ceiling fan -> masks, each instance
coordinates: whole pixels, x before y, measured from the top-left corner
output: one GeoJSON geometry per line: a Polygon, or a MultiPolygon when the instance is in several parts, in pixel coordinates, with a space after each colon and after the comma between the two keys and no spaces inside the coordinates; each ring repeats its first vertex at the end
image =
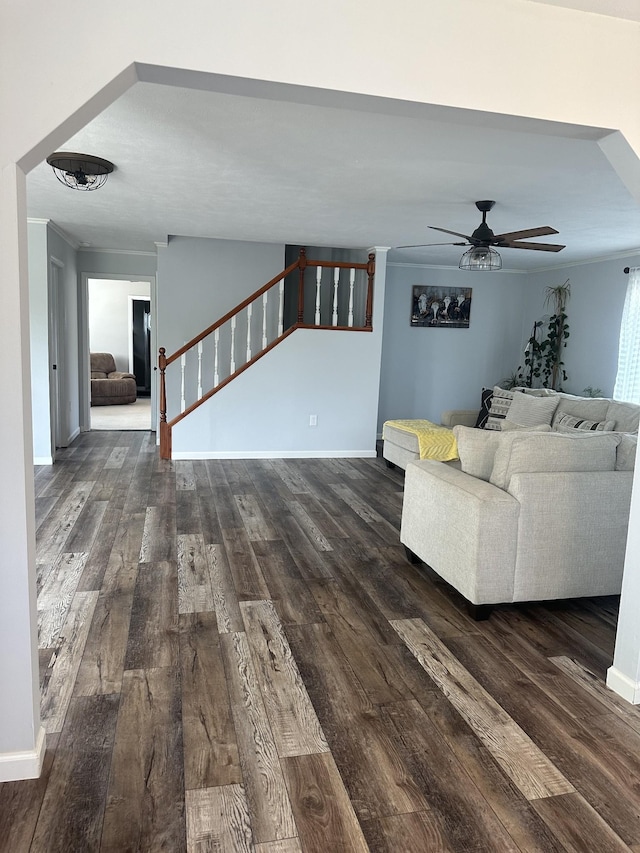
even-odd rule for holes
{"type": "Polygon", "coordinates": [[[463,238],[465,242],[437,243],[396,247],[402,249],[444,245],[469,246],[473,248],[464,254],[460,266],[465,269],[477,269],[500,268],[497,264],[490,267],[486,265],[488,259],[491,255],[500,256],[491,247],[525,249],[537,251],[556,252],[560,251],[566,246],[560,244],[525,242],[526,238],[550,235],[560,233],[555,229],[547,226],[502,233],[496,235],[486,223],[486,216],[496,203],[492,200],[481,200],[475,202],[477,208],[482,214],[482,223],[469,235],[436,226],[427,226],[432,229],[463,238]],[[485,257],[485,266],[473,262],[473,255],[478,260],[485,257]],[[471,256],[471,266],[462,264],[467,255],[471,256]]]}

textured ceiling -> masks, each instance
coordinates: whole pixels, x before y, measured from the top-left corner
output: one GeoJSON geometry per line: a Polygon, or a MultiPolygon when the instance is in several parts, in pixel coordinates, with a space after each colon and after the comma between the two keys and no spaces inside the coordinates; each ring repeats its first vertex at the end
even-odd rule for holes
{"type": "MultiPolygon", "coordinates": [[[[606,160],[597,142],[610,131],[497,117],[458,110],[422,107],[412,115],[377,107],[374,98],[360,109],[338,108],[247,97],[140,82],[59,149],[107,157],[117,166],[103,190],[82,194],[62,186],[44,162],[27,176],[29,217],[51,219],[80,243],[102,248],[154,251],[154,244],[176,235],[343,247],[395,246],[448,239],[426,226],[436,225],[469,235],[481,220],[473,202],[479,198],[497,200],[488,220],[495,233],[546,225],[557,228],[559,236],[547,240],[567,244],[560,254],[504,249],[504,269],[539,269],[637,250],[640,246],[640,209],[606,160]]],[[[462,249],[448,246],[392,252],[392,260],[456,266],[462,249]]]]}

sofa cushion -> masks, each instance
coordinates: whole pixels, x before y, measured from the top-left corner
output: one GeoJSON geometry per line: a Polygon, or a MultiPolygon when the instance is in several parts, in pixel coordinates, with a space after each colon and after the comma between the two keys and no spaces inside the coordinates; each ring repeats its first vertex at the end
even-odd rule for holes
{"type": "Polygon", "coordinates": [[[638,434],[632,434],[622,433],[620,436],[620,442],[617,448],[616,461],[615,470],[626,471],[634,470],[637,446],[638,438],[638,434]]]}
{"type": "MultiPolygon", "coordinates": [[[[457,425],[452,428],[456,441],[461,470],[470,475],[488,482],[493,469],[495,453],[503,431],[510,430],[525,430],[526,428],[516,424],[510,424],[507,429],[505,420],[502,430],[483,430],[457,425]]],[[[548,424],[531,428],[531,431],[541,431],[548,432],[552,429],[548,424]]]]}
{"type": "Polygon", "coordinates": [[[640,405],[616,401],[610,401],[607,411],[607,420],[612,420],[616,423],[614,429],[619,432],[630,433],[638,432],[640,417],[640,405]]]}
{"type": "Polygon", "coordinates": [[[582,418],[598,422],[610,420],[607,414],[608,409],[611,401],[606,398],[590,398],[580,397],[563,393],[560,392],[558,406],[551,424],[554,428],[558,418],[563,414],[569,414],[575,417],[582,418]]]}
{"type": "Polygon", "coordinates": [[[532,427],[542,425],[550,425],[553,415],[558,404],[558,396],[540,397],[524,394],[516,394],[511,403],[506,420],[523,427],[532,427]]]}
{"type": "Polygon", "coordinates": [[[568,414],[561,414],[555,421],[554,429],[559,432],[567,432],[571,433],[574,430],[599,431],[612,431],[616,428],[614,420],[598,422],[576,417],[568,414]]]}
{"type": "Polygon", "coordinates": [[[461,470],[470,475],[488,482],[493,468],[495,453],[499,437],[499,431],[478,429],[461,426],[454,426],[453,431],[456,441],[461,470]]]}
{"type": "Polygon", "coordinates": [[[601,471],[613,471],[616,463],[616,450],[621,437],[613,433],[595,433],[588,431],[577,431],[573,434],[554,433],[542,434],[526,431],[516,431],[501,433],[496,450],[493,469],[489,479],[491,483],[502,489],[507,489],[512,475],[518,473],[601,471]]]}

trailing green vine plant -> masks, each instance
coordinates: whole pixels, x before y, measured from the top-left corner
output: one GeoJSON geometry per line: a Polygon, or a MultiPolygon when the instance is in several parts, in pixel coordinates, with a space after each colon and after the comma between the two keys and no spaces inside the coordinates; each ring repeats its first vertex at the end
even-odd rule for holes
{"type": "Polygon", "coordinates": [[[525,351],[524,365],[519,366],[516,374],[517,384],[528,387],[544,387],[562,391],[562,384],[567,378],[561,351],[566,348],[569,335],[569,325],[567,321],[566,307],[570,297],[570,282],[568,278],[563,284],[546,288],[545,307],[550,306],[553,311],[546,328],[546,337],[542,337],[544,323],[541,319],[534,323],[525,351]]]}

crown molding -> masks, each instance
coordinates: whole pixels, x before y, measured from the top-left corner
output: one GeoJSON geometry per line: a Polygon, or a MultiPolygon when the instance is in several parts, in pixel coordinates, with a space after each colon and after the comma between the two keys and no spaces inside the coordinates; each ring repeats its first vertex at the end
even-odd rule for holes
{"type": "Polygon", "coordinates": [[[28,217],[27,220],[28,224],[45,224],[70,246],[76,251],[78,251],[80,247],[80,243],[67,232],[58,225],[57,225],[55,221],[47,218],[40,218],[28,217]]]}
{"type": "Polygon", "coordinates": [[[156,252],[137,250],[131,250],[107,248],[103,248],[95,246],[81,246],[78,251],[90,253],[97,253],[141,256],[152,257],[156,258],[156,252]]]}
{"type": "MultiPolygon", "coordinates": [[[[441,270],[445,270],[451,272],[458,272],[467,275],[470,271],[461,270],[457,266],[446,265],[424,264],[405,262],[388,261],[386,266],[391,267],[441,270]]],[[[530,271],[504,268],[495,272],[496,274],[507,273],[521,275],[525,275],[530,271]]],[[[485,273],[491,271],[472,271],[479,273],[485,273]]]]}
{"type": "Polygon", "coordinates": [[[547,272],[579,266],[588,265],[605,262],[632,258],[640,256],[640,248],[636,249],[628,250],[583,260],[575,261],[543,268],[538,268],[530,270],[527,272],[536,273],[547,272]]]}

